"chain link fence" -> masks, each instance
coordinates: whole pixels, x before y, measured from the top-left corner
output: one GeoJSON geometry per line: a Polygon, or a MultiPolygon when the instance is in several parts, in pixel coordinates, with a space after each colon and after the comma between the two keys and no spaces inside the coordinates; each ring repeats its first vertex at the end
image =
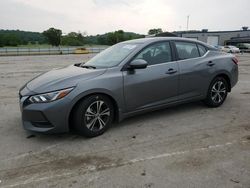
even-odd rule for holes
{"type": "Polygon", "coordinates": [[[7,48],[3,47],[5,48],[0,48],[0,56],[10,56],[29,55],[51,55],[70,54],[81,54],[98,53],[107,48],[103,47],[95,48],[75,47],[61,47],[35,48],[16,47],[7,48]]]}

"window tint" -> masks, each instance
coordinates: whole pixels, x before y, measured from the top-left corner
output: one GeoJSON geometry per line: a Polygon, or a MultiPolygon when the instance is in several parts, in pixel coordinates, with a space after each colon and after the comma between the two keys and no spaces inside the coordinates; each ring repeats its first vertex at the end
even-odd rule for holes
{"type": "Polygon", "coordinates": [[[195,43],[183,42],[175,42],[177,50],[178,55],[181,60],[193,58],[199,57],[199,52],[196,44],[195,43]]]}
{"type": "Polygon", "coordinates": [[[206,55],[205,54],[207,51],[205,47],[201,45],[198,44],[199,52],[200,52],[200,56],[206,55]]]}
{"type": "Polygon", "coordinates": [[[142,59],[148,62],[149,65],[158,64],[162,63],[169,62],[172,60],[171,54],[171,50],[169,42],[161,42],[163,43],[158,43],[151,45],[148,47],[147,47],[134,58],[137,59],[142,59]]]}

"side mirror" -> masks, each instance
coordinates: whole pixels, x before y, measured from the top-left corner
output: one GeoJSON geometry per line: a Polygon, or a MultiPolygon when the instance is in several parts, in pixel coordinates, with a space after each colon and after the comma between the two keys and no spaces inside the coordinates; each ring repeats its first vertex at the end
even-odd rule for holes
{"type": "Polygon", "coordinates": [[[142,59],[137,59],[135,60],[134,60],[129,64],[128,69],[145,69],[148,65],[147,61],[146,61],[142,59]]]}

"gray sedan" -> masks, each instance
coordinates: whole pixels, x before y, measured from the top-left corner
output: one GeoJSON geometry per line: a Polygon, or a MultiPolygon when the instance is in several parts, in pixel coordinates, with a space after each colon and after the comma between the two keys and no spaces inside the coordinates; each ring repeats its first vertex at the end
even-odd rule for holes
{"type": "Polygon", "coordinates": [[[128,117],[141,113],[156,110],[186,102],[201,100],[210,107],[217,107],[223,104],[228,94],[238,81],[238,61],[234,55],[221,52],[212,47],[200,42],[188,39],[178,38],[156,37],[126,41],[112,46],[85,63],[81,63],[69,66],[64,68],[52,70],[37,77],[30,81],[20,89],[20,104],[22,115],[23,125],[26,130],[49,133],[65,132],[72,129],[85,136],[90,137],[98,136],[106,131],[114,121],[120,121],[128,117]]]}

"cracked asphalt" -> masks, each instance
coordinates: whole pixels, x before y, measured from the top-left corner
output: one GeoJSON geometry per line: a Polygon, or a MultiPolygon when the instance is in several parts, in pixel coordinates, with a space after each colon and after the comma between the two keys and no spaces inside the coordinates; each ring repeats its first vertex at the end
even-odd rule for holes
{"type": "Polygon", "coordinates": [[[6,188],[13,187],[94,187],[111,188],[115,187],[134,188],[141,187],[145,188],[178,187],[216,187],[235,188],[242,187],[250,188],[250,54],[238,55],[240,61],[239,66],[240,75],[238,84],[232,90],[223,106],[215,109],[206,107],[200,102],[181,105],[133,117],[116,124],[103,135],[95,138],[89,139],[70,133],[55,135],[43,135],[24,131],[22,127],[18,101],[18,90],[26,82],[38,74],[51,69],[85,61],[92,55],[27,56],[0,57],[0,181],[0,187],[6,188]]]}

